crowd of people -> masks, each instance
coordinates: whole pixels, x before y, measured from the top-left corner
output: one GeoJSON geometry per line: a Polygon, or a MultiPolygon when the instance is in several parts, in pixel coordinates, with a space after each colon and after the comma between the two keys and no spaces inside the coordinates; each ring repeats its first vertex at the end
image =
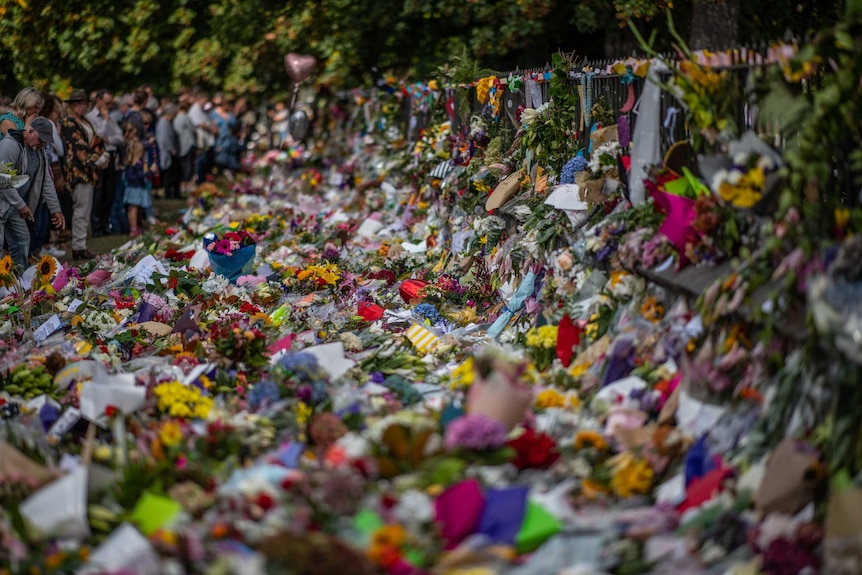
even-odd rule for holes
{"type": "MultiPolygon", "coordinates": [[[[75,88],[65,99],[33,88],[22,89],[13,99],[0,97],[0,172],[5,167],[30,178],[14,178],[14,187],[0,190],[0,236],[18,268],[23,270],[42,254],[64,257],[66,241],[71,240],[72,260],[88,260],[95,256],[87,247],[87,238],[113,234],[141,235],[143,227],[154,223],[153,194],[179,199],[220,172],[231,181],[236,173],[243,170],[242,157],[258,117],[242,97],[233,102],[219,94],[183,89],[174,97],[156,98],[150,86],[143,86],[129,94],[117,95],[105,88],[91,93],[75,88]]],[[[269,126],[278,132],[277,109],[269,126]]]]}

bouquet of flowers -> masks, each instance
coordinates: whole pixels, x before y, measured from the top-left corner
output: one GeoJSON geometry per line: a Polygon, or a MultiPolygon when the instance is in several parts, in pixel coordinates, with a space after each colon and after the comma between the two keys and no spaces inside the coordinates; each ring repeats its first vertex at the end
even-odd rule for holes
{"type": "Polygon", "coordinates": [[[243,230],[226,232],[221,238],[215,233],[208,233],[203,238],[205,248],[208,253],[211,266],[214,272],[227,278],[234,285],[239,277],[251,273],[256,250],[256,243],[254,237],[249,233],[243,230]]]}

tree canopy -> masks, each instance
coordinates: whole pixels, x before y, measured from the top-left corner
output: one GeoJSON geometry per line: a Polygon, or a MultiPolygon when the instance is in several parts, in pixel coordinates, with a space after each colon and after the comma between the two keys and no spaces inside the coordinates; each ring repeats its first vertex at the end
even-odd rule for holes
{"type": "MultiPolygon", "coordinates": [[[[198,85],[237,94],[283,95],[290,89],[282,58],[288,51],[311,54],[320,62],[314,80],[331,88],[366,86],[388,73],[420,79],[463,50],[486,67],[502,69],[543,65],[558,48],[591,57],[626,55],[604,53],[615,45],[607,40],[627,36],[627,30],[620,25],[628,18],[635,18],[641,27],[662,26],[661,15],[671,0],[514,0],[503,2],[484,0],[128,0],[122,3],[110,0],[0,0],[0,82],[10,90],[28,84],[65,93],[70,87],[127,89],[146,82],[161,90],[175,90],[181,86],[198,85]]],[[[788,29],[800,36],[835,21],[843,3],[787,0],[696,0],[702,2],[729,2],[738,5],[740,40],[782,38],[788,29]]],[[[692,0],[674,2],[674,12],[692,15],[692,0]]]]}

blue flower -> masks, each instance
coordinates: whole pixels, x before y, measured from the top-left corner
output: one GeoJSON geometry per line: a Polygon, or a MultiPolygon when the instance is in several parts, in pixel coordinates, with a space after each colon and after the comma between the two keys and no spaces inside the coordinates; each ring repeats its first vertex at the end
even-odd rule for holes
{"type": "Polygon", "coordinates": [[[280,400],[280,393],[277,385],[270,381],[266,380],[258,383],[252,387],[248,394],[248,402],[251,409],[256,410],[271,405],[280,400]]]}
{"type": "Polygon", "coordinates": [[[414,309],[414,313],[419,316],[428,319],[432,324],[437,322],[442,319],[434,305],[426,303],[418,304],[414,309]]]}
{"type": "Polygon", "coordinates": [[[312,372],[317,370],[319,365],[316,357],[311,354],[299,352],[301,353],[287,354],[280,359],[280,366],[284,369],[293,372],[312,372]]]}

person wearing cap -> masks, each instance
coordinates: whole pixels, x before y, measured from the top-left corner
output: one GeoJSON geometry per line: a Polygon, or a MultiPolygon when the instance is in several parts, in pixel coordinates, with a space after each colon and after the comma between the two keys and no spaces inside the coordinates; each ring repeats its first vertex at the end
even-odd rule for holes
{"type": "MultiPolygon", "coordinates": [[[[30,178],[20,186],[14,195],[5,190],[0,201],[0,227],[4,227],[4,232],[13,261],[20,272],[28,266],[28,255],[31,243],[31,231],[27,225],[33,225],[32,233],[40,234],[35,217],[37,213],[50,213],[54,226],[61,229],[65,222],[51,175],[48,171],[50,165],[44,145],[53,143],[53,131],[49,119],[39,116],[30,121],[23,131],[10,130],[7,135],[0,143],[0,163],[11,163],[19,175],[26,175],[30,178]],[[43,203],[47,206],[47,212],[38,210],[43,203]]],[[[40,232],[45,234],[46,228],[40,232]]]]}
{"type": "Polygon", "coordinates": [[[88,104],[88,96],[84,90],[74,89],[66,101],[68,105],[68,115],[62,120],[61,133],[66,155],[65,176],[66,183],[72,191],[73,201],[72,236],[72,257],[76,260],[91,259],[95,257],[87,248],[87,236],[91,216],[94,186],[98,184],[99,170],[108,164],[109,156],[105,151],[103,142],[85,116],[88,104]]]}

